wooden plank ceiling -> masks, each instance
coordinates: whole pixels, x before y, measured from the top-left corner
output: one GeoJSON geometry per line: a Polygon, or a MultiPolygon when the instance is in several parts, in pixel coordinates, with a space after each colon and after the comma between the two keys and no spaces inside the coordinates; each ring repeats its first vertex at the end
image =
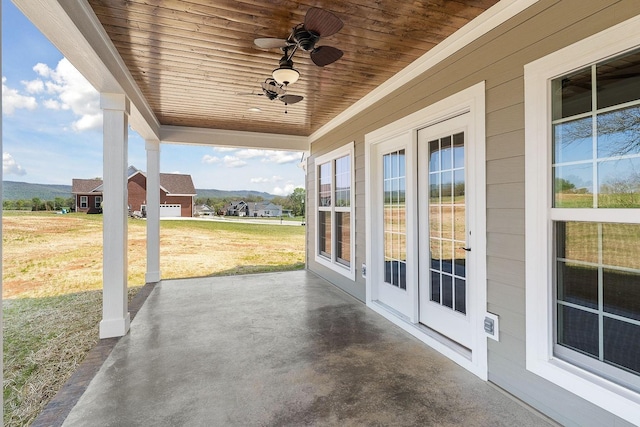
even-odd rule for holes
{"type": "Polygon", "coordinates": [[[316,130],[497,2],[497,0],[420,0],[408,1],[386,0],[327,1],[313,0],[88,0],[91,6],[162,124],[307,136],[316,130]],[[286,39],[297,24],[304,22],[305,14],[313,6],[334,12],[345,24],[338,33],[321,39],[317,44],[338,47],[345,55],[335,63],[322,67],[314,65],[307,52],[298,49],[293,58],[294,66],[300,73],[300,80],[288,87],[288,93],[303,96],[305,100],[285,108],[284,103],[261,96],[261,83],[270,76],[282,55],[281,49],[259,49],[253,39],[269,37],[286,39]],[[260,108],[260,112],[249,112],[250,107],[260,108]]]}

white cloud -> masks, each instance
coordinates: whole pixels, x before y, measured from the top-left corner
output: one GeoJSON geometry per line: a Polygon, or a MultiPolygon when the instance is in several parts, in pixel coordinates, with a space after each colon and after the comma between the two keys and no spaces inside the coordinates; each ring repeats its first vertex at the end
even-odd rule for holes
{"type": "Polygon", "coordinates": [[[20,82],[24,85],[27,92],[33,94],[38,94],[43,92],[44,90],[44,85],[43,81],[39,79],[34,79],[36,80],[28,81],[22,81],[20,82]]]}
{"type": "Polygon", "coordinates": [[[288,163],[299,162],[302,154],[295,152],[270,150],[248,149],[241,149],[236,154],[237,158],[246,159],[260,158],[262,162],[267,163],[283,164],[288,163]]]}
{"type": "Polygon", "coordinates": [[[45,108],[53,110],[60,110],[67,109],[70,108],[66,105],[64,105],[58,101],[54,99],[47,99],[42,102],[42,103],[45,107],[45,108]]]}
{"type": "Polygon", "coordinates": [[[236,148],[230,147],[214,147],[213,149],[214,151],[222,153],[223,152],[232,152],[237,150],[236,148]]]}
{"type": "Polygon", "coordinates": [[[62,58],[53,70],[45,64],[39,63],[34,66],[33,70],[46,80],[42,82],[47,93],[53,97],[42,104],[47,108],[57,110],[71,110],[79,119],[72,123],[71,127],[78,132],[96,129],[100,129],[102,125],[102,112],[100,108],[100,101],[99,94],[66,58],[62,58]]]}
{"type": "Polygon", "coordinates": [[[202,159],[202,163],[213,164],[220,163],[221,161],[222,160],[218,157],[213,156],[206,154],[208,155],[204,155],[202,159]]]}
{"type": "Polygon", "coordinates": [[[47,65],[42,63],[37,63],[33,68],[33,70],[41,76],[47,78],[50,76],[51,70],[47,65]]]}
{"type": "Polygon", "coordinates": [[[294,189],[297,188],[304,188],[303,186],[299,185],[295,185],[291,183],[287,183],[284,187],[275,187],[272,191],[271,193],[275,195],[282,196],[286,196],[293,193],[294,189]]]}
{"type": "Polygon", "coordinates": [[[79,132],[86,130],[97,129],[101,128],[103,121],[103,116],[101,112],[97,114],[86,114],[84,115],[72,125],[73,129],[79,132]]]}
{"type": "Polygon", "coordinates": [[[10,153],[3,152],[3,175],[7,175],[11,174],[21,176],[26,174],[26,170],[22,166],[17,163],[10,153]]]}
{"type": "Polygon", "coordinates": [[[263,177],[259,177],[251,178],[250,181],[252,183],[270,183],[268,182],[276,183],[284,180],[285,179],[281,176],[275,175],[270,178],[263,177]]]}
{"type": "Polygon", "coordinates": [[[267,151],[266,154],[265,159],[261,160],[264,162],[268,162],[272,163],[281,164],[299,162],[301,158],[301,153],[282,151],[267,151]]]}
{"type": "Polygon", "coordinates": [[[10,115],[14,113],[16,109],[21,109],[34,110],[37,106],[37,102],[35,98],[31,96],[27,96],[20,94],[18,90],[10,88],[5,85],[6,77],[2,76],[2,101],[3,113],[10,115]]]}
{"type": "Polygon", "coordinates": [[[233,156],[224,156],[224,157],[223,161],[225,166],[229,168],[237,168],[245,166],[247,162],[237,157],[233,156]]]}
{"type": "Polygon", "coordinates": [[[218,157],[206,154],[202,158],[202,163],[210,164],[214,164],[223,163],[225,167],[230,168],[237,168],[245,166],[247,162],[237,157],[228,155],[224,156],[222,159],[218,157]]]}

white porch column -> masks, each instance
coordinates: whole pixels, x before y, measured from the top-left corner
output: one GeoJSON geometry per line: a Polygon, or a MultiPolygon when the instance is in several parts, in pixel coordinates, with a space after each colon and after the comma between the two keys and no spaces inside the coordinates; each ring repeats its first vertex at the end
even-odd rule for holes
{"type": "Polygon", "coordinates": [[[103,111],[103,264],[103,318],[100,324],[100,338],[123,336],[128,332],[130,324],[130,316],[128,312],[127,287],[128,272],[127,241],[127,221],[128,213],[127,190],[128,146],[128,117],[130,113],[130,103],[124,94],[101,93],[101,107],[103,111]]]}
{"type": "Polygon", "coordinates": [[[149,283],[159,282],[161,278],[160,271],[160,178],[160,143],[156,140],[147,140],[145,144],[147,159],[146,201],[147,237],[147,267],[145,281],[149,283]]]}

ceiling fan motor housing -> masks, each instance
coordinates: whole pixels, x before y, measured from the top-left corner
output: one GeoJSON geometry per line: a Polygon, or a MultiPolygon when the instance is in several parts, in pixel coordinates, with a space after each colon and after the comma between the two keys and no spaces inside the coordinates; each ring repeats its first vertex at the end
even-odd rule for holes
{"type": "Polygon", "coordinates": [[[314,49],[316,42],[320,39],[320,35],[312,31],[306,30],[303,26],[294,30],[292,39],[299,47],[305,51],[310,51],[314,49]]]}

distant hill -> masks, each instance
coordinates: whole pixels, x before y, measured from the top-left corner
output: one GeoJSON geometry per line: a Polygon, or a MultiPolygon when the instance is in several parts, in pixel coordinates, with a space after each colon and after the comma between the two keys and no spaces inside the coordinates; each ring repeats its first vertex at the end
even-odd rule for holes
{"type": "Polygon", "coordinates": [[[7,181],[3,181],[3,200],[30,200],[34,198],[38,198],[44,201],[47,200],[53,200],[57,197],[68,198],[72,196],[70,185],[60,185],[36,184],[21,182],[7,181]]]}
{"type": "MultiPolygon", "coordinates": [[[[38,198],[42,200],[53,200],[57,197],[67,198],[72,197],[71,189],[70,185],[35,184],[22,182],[8,181],[3,181],[3,200],[30,200],[34,198],[38,198]]],[[[236,190],[230,191],[211,189],[196,189],[198,198],[221,198],[242,199],[250,196],[255,197],[262,197],[266,200],[270,200],[275,196],[265,192],[246,190],[236,190]]]]}

